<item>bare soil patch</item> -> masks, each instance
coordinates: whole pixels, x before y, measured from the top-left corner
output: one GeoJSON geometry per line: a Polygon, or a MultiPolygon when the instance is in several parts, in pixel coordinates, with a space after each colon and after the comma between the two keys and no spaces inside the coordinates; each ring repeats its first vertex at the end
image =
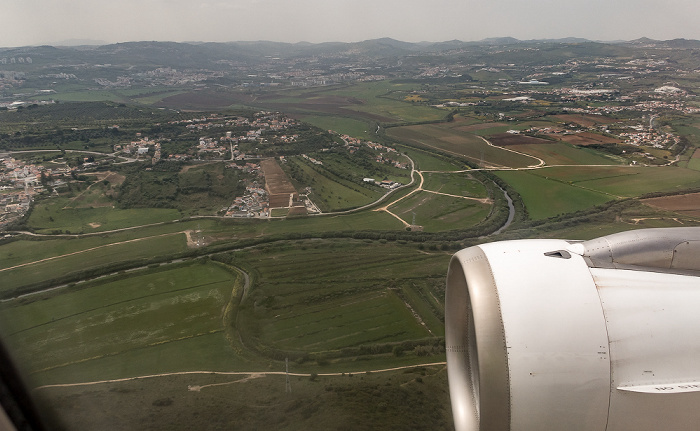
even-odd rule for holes
{"type": "Polygon", "coordinates": [[[700,149],[696,149],[693,154],[691,158],[694,159],[700,159],[700,149]]]}
{"type": "Polygon", "coordinates": [[[675,212],[689,216],[700,217],[700,193],[691,193],[689,194],[652,198],[642,200],[643,203],[652,207],[675,212]]]}
{"type": "Polygon", "coordinates": [[[265,187],[269,197],[270,204],[270,208],[286,207],[290,207],[290,201],[298,201],[298,194],[287,175],[281,168],[275,159],[270,158],[262,161],[261,166],[265,179],[265,187]]]}
{"type": "Polygon", "coordinates": [[[291,216],[296,215],[306,215],[307,213],[306,207],[300,206],[296,206],[292,208],[291,208],[288,214],[289,215],[291,216]]]}
{"type": "Polygon", "coordinates": [[[518,134],[503,133],[505,134],[494,135],[488,138],[491,143],[498,146],[510,146],[514,145],[535,144],[550,144],[554,142],[545,139],[539,138],[518,134]]]}

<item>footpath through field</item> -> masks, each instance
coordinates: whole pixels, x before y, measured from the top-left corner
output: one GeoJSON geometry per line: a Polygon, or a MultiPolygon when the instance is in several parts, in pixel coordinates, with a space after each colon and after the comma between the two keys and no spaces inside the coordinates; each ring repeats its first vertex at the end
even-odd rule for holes
{"type": "MultiPolygon", "coordinates": [[[[101,380],[97,381],[73,383],[59,384],[52,384],[40,386],[32,390],[37,390],[51,388],[86,386],[130,381],[162,377],[184,375],[220,375],[224,376],[243,375],[249,376],[246,380],[269,375],[287,375],[297,377],[310,377],[314,374],[318,376],[342,376],[351,374],[372,373],[381,373],[413,368],[419,367],[436,366],[445,366],[447,362],[436,362],[432,363],[427,363],[372,370],[363,370],[352,372],[311,373],[288,373],[284,371],[269,371],[259,372],[255,371],[239,372],[203,371],[190,371],[166,373],[139,376],[117,379],[101,380]]],[[[205,387],[222,385],[221,383],[199,386],[189,386],[187,390],[194,391],[198,391],[205,387]]]]}

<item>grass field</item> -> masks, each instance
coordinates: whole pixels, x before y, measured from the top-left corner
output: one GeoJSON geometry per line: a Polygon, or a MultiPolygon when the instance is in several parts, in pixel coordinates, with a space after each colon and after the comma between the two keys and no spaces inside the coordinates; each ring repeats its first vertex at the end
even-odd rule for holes
{"type": "MultiPolygon", "coordinates": [[[[168,221],[176,220],[182,217],[177,209],[138,208],[134,209],[118,209],[111,206],[103,206],[74,208],[76,202],[66,198],[54,198],[54,199],[39,201],[29,217],[28,226],[34,229],[36,233],[50,233],[58,230],[71,233],[82,233],[97,232],[168,221]]],[[[99,205],[103,205],[100,200],[99,205]]]]}
{"type": "Polygon", "coordinates": [[[511,149],[541,158],[547,165],[558,165],[562,164],[571,165],[609,165],[618,164],[618,162],[599,153],[589,149],[583,148],[577,148],[565,143],[557,142],[529,145],[513,145],[507,147],[511,149]]]}
{"type": "MultiPolygon", "coordinates": [[[[425,254],[412,247],[377,243],[327,241],[316,243],[290,244],[283,248],[267,249],[235,256],[244,268],[254,268],[255,287],[242,305],[239,321],[243,324],[244,344],[246,339],[260,348],[318,353],[443,335],[443,325],[436,325],[442,316],[434,317],[434,311],[430,311],[430,331],[411,312],[406,303],[423,299],[408,298],[402,293],[405,288],[421,290],[436,298],[442,298],[442,272],[449,256],[443,253],[425,254]],[[407,277],[408,268],[412,268],[411,275],[407,277]]],[[[433,310],[434,304],[425,303],[422,310],[433,310]]]]}
{"type": "MultiPolygon", "coordinates": [[[[120,378],[167,372],[206,370],[264,369],[267,359],[240,351],[241,345],[227,340],[227,327],[224,311],[232,299],[237,274],[221,264],[202,260],[137,271],[0,303],[2,332],[30,376],[33,385],[120,378]]],[[[387,363],[387,349],[367,347],[443,336],[443,273],[450,256],[447,252],[424,253],[411,246],[336,240],[332,241],[292,242],[235,253],[234,260],[250,272],[253,284],[241,304],[235,325],[241,332],[243,344],[263,353],[270,349],[313,354],[357,349],[353,355],[364,354],[381,366],[387,363]]],[[[422,361],[422,356],[443,357],[441,351],[428,349],[418,353],[407,351],[405,361],[422,361]]],[[[358,368],[351,361],[338,369],[358,368]]]]}
{"type": "Polygon", "coordinates": [[[612,166],[610,167],[556,167],[534,171],[532,172],[539,176],[544,176],[571,183],[590,189],[613,195],[627,197],[639,196],[647,193],[661,191],[671,191],[696,187],[700,187],[700,172],[688,169],[671,166],[665,167],[644,167],[612,166]]]}
{"type": "Polygon", "coordinates": [[[5,269],[1,272],[3,281],[0,292],[5,293],[14,289],[52,279],[107,265],[125,261],[144,261],[161,256],[184,251],[187,249],[185,234],[181,233],[173,233],[159,236],[137,239],[124,243],[116,243],[83,250],[64,255],[57,255],[47,260],[39,261],[18,267],[5,269]]]}
{"type": "Polygon", "coordinates": [[[472,200],[440,195],[422,191],[394,204],[388,209],[408,223],[412,224],[414,212],[417,225],[423,226],[425,232],[434,232],[467,228],[482,221],[488,216],[491,205],[472,200]]]}
{"type": "Polygon", "coordinates": [[[482,139],[471,133],[452,129],[443,125],[419,125],[417,126],[395,127],[387,130],[387,135],[391,137],[415,146],[444,152],[467,158],[472,162],[478,164],[482,162],[498,166],[515,167],[525,167],[537,163],[536,159],[504,150],[500,148],[487,145],[482,139]]]}
{"type": "Polygon", "coordinates": [[[105,90],[99,90],[89,89],[80,85],[64,85],[54,88],[58,91],[49,95],[41,95],[37,96],[37,100],[54,100],[64,102],[79,102],[106,101],[122,103],[137,103],[150,105],[160,101],[166,97],[182,93],[185,90],[174,90],[170,87],[153,87],[129,89],[105,90]]]}
{"type": "Polygon", "coordinates": [[[403,93],[412,90],[415,86],[408,84],[399,84],[385,81],[354,84],[348,87],[330,91],[326,94],[332,94],[346,96],[361,99],[364,103],[349,107],[350,109],[391,118],[399,122],[415,122],[441,120],[445,115],[445,111],[423,105],[416,105],[385,96],[393,92],[399,92],[403,93]]]}
{"type": "Polygon", "coordinates": [[[327,130],[332,130],[336,132],[358,138],[370,140],[377,138],[374,132],[375,131],[370,129],[370,125],[368,122],[355,119],[333,116],[310,115],[308,116],[302,116],[302,120],[322,129],[327,130]]]}
{"type": "Polygon", "coordinates": [[[80,91],[69,91],[37,97],[38,100],[53,100],[63,102],[83,102],[106,101],[125,103],[129,99],[112,91],[106,90],[86,90],[88,89],[80,91]]]}
{"type": "MultiPolygon", "coordinates": [[[[407,158],[402,155],[391,152],[384,152],[367,148],[363,148],[354,154],[344,153],[323,153],[317,154],[315,158],[319,160],[323,163],[323,169],[342,179],[354,178],[364,186],[368,185],[359,179],[370,177],[379,181],[386,179],[404,184],[409,183],[411,174],[410,165],[407,158]],[[377,162],[377,157],[381,157],[386,161],[392,160],[406,165],[406,168],[399,168],[387,163],[377,162]]],[[[371,191],[376,193],[378,189],[377,186],[369,186],[371,191]]]]}
{"type": "MultiPolygon", "coordinates": [[[[445,366],[440,366],[416,367],[383,373],[366,373],[331,376],[320,375],[312,380],[307,376],[290,376],[291,393],[285,392],[285,375],[179,375],[78,387],[56,387],[43,389],[35,392],[54,408],[54,415],[48,422],[66,429],[129,431],[139,429],[175,431],[197,429],[232,429],[244,431],[267,429],[294,431],[318,429],[329,430],[453,430],[445,366]],[[202,387],[198,392],[186,389],[197,386],[202,387]]],[[[290,363],[290,371],[295,372],[295,363],[290,363]]],[[[402,358],[395,358],[395,363],[400,363],[402,358]]]]}
{"type": "MultiPolygon", "coordinates": [[[[340,123],[342,128],[350,125],[355,131],[359,130],[358,123],[397,123],[435,121],[443,119],[448,112],[421,104],[417,104],[404,101],[404,96],[417,87],[411,84],[399,84],[388,81],[378,81],[376,82],[365,82],[308,89],[292,88],[269,94],[263,99],[245,99],[247,104],[284,111],[305,118],[310,118],[310,122],[321,125],[326,124],[330,120],[319,120],[320,116],[332,116],[344,119],[354,119],[354,123],[343,120],[333,120],[331,125],[340,123]]],[[[374,132],[365,126],[360,131],[370,133],[374,132]]]]}
{"type": "Polygon", "coordinates": [[[539,172],[544,170],[537,170],[538,174],[530,171],[522,171],[498,172],[497,175],[513,187],[522,197],[530,217],[536,220],[583,209],[609,201],[612,197],[599,192],[576,187],[570,184],[542,176],[539,172]]]}
{"type": "Polygon", "coordinates": [[[430,153],[412,148],[403,147],[399,147],[400,151],[405,153],[414,161],[416,170],[427,171],[452,171],[463,170],[466,168],[463,163],[461,163],[439,156],[430,154],[430,153]]]}
{"type": "Polygon", "coordinates": [[[339,177],[321,166],[314,167],[311,163],[299,157],[288,158],[288,165],[295,165],[297,169],[301,171],[296,177],[292,175],[292,179],[295,180],[297,186],[302,189],[308,186],[312,188],[311,199],[324,212],[330,212],[350,209],[371,203],[382,195],[382,190],[378,187],[371,189],[364,186],[339,177]],[[298,181],[303,178],[303,182],[298,181]]]}
{"type": "Polygon", "coordinates": [[[42,384],[65,381],[82,381],[98,378],[103,379],[163,372],[190,370],[197,364],[201,367],[215,369],[230,369],[232,350],[224,357],[219,356],[226,344],[223,334],[222,311],[230,299],[236,275],[217,264],[203,264],[195,263],[162,270],[148,270],[120,277],[50,292],[2,304],[3,331],[12,347],[19,355],[34,384],[42,384]],[[189,355],[167,354],[175,351],[193,353],[189,355]]]}
{"type": "Polygon", "coordinates": [[[482,183],[475,179],[468,173],[427,173],[423,173],[424,181],[423,189],[459,196],[465,196],[479,198],[484,198],[488,197],[488,193],[485,187],[482,183]]]}

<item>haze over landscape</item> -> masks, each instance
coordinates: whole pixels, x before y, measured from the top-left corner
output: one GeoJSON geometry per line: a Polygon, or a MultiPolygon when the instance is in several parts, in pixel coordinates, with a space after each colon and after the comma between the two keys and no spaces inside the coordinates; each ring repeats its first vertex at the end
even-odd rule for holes
{"type": "Polygon", "coordinates": [[[112,43],[143,40],[220,42],[262,40],[289,42],[349,42],[388,37],[409,42],[458,40],[474,41],[486,38],[508,36],[523,40],[575,37],[601,41],[630,40],[645,37],[660,40],[680,38],[700,39],[700,4],[693,0],[671,0],[663,2],[648,0],[629,0],[611,1],[597,0],[555,1],[548,0],[522,1],[517,0],[471,1],[439,0],[428,2],[417,0],[339,0],[333,1],[311,0],[261,0],[239,1],[206,0],[195,2],[180,0],[75,0],[65,1],[43,0],[1,0],[3,25],[0,29],[0,47],[48,44],[112,43]]]}

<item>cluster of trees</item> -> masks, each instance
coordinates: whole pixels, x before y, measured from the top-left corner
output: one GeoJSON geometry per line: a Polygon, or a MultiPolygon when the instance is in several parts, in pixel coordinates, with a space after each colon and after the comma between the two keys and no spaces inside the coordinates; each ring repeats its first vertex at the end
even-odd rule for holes
{"type": "Polygon", "coordinates": [[[241,173],[237,170],[224,168],[223,164],[207,165],[200,168],[191,169],[186,172],[180,172],[181,163],[168,161],[156,164],[151,171],[145,171],[145,164],[134,164],[124,169],[126,179],[120,187],[117,202],[121,208],[174,208],[182,210],[188,210],[193,195],[202,194],[207,197],[206,206],[212,210],[217,209],[222,205],[230,205],[236,196],[242,196],[245,191],[245,184],[241,173]]]}

